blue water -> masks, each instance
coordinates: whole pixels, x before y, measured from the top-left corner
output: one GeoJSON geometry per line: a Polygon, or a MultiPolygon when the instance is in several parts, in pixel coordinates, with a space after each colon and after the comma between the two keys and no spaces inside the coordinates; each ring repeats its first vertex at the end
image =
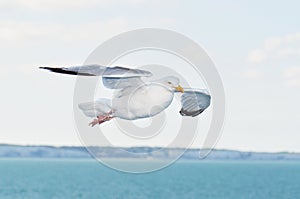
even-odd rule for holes
{"type": "Polygon", "coordinates": [[[21,198],[28,198],[32,199],[37,198],[85,198],[87,199],[98,198],[199,198],[220,199],[224,198],[237,199],[286,199],[284,198],[296,199],[300,198],[300,162],[189,162],[178,162],[169,167],[156,172],[145,174],[129,174],[118,172],[108,168],[93,160],[16,160],[2,159],[0,162],[0,199],[10,198],[14,199],[21,198]]]}

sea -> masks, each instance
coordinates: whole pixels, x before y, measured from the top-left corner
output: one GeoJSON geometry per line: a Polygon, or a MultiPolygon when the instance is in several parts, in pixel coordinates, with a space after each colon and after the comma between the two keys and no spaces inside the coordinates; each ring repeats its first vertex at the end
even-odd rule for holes
{"type": "MultiPolygon", "coordinates": [[[[84,199],[121,198],[137,199],[150,198],[177,199],[194,198],[199,199],[203,198],[212,199],[300,199],[300,162],[285,161],[189,161],[179,161],[161,170],[149,173],[141,174],[131,174],[118,171],[111,169],[92,159],[0,159],[0,199],[16,199],[20,198],[37,199],[73,199],[80,198],[84,199]]],[[[143,161],[142,164],[151,164],[151,161],[143,161]]],[[[136,161],[130,161],[126,164],[136,164],[136,161]]]]}

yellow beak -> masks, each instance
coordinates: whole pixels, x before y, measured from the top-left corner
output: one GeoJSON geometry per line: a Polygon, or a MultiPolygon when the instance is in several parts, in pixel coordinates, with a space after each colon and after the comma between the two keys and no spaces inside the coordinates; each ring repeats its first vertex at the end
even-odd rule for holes
{"type": "Polygon", "coordinates": [[[176,88],[175,86],[175,90],[180,92],[183,93],[184,91],[184,90],[179,84],[176,88]]]}

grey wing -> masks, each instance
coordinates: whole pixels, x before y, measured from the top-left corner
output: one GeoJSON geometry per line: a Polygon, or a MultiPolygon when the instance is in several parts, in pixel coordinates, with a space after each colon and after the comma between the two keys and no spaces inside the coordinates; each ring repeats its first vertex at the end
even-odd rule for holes
{"type": "Polygon", "coordinates": [[[211,97],[208,92],[207,90],[195,89],[183,89],[185,90],[181,97],[181,103],[182,107],[180,111],[180,114],[183,116],[190,116],[194,117],[200,114],[206,109],[209,107],[211,101],[211,97]]]}
{"type": "Polygon", "coordinates": [[[142,83],[141,77],[147,77],[152,76],[152,73],[148,71],[137,69],[132,69],[124,67],[117,66],[113,67],[107,67],[95,64],[93,65],[85,65],[81,66],[63,67],[59,68],[45,67],[40,67],[40,69],[44,69],[48,70],[52,72],[72,75],[91,76],[102,76],[102,80],[105,87],[112,89],[116,89],[123,88],[134,85],[138,85],[138,84],[142,83]]]}
{"type": "Polygon", "coordinates": [[[41,69],[49,70],[49,71],[57,73],[72,75],[91,76],[99,76],[103,74],[107,67],[94,64],[96,65],[86,65],[80,66],[62,67],[38,67],[41,69]]]}
{"type": "Polygon", "coordinates": [[[147,77],[152,76],[152,73],[148,71],[137,69],[132,69],[116,66],[117,67],[107,68],[102,76],[103,85],[108,88],[113,89],[123,89],[129,87],[135,87],[143,83],[141,77],[147,77]]]}
{"type": "Polygon", "coordinates": [[[141,84],[144,83],[140,77],[129,77],[123,78],[107,77],[103,77],[102,80],[103,84],[106,88],[113,89],[123,89],[129,87],[136,87],[141,84]]]}

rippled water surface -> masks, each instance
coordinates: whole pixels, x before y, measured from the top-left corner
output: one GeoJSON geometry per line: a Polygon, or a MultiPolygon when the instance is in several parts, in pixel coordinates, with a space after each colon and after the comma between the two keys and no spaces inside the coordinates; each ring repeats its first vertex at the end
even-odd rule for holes
{"type": "MultiPolygon", "coordinates": [[[[300,162],[178,162],[160,171],[144,174],[127,174],[110,169],[93,160],[66,160],[20,159],[2,159],[0,162],[0,198],[10,198],[14,199],[21,198],[82,198],[86,199],[97,198],[199,198],[219,199],[221,198],[240,199],[252,199],[264,198],[281,199],[288,198],[295,199],[300,198],[300,162]]],[[[135,161],[127,161],[126,164],[136,164],[135,161]]],[[[145,161],[144,164],[151,164],[151,162],[145,161]]]]}

